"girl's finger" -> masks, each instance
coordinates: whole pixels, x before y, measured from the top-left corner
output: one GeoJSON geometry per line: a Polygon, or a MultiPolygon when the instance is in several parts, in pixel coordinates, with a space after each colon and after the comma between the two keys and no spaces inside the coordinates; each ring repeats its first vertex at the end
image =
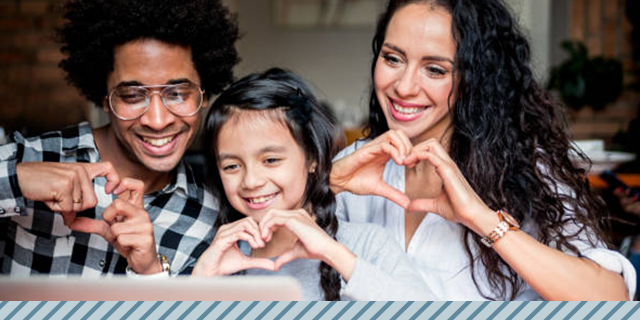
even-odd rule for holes
{"type": "Polygon", "coordinates": [[[303,259],[307,258],[305,251],[301,246],[299,241],[292,249],[282,254],[276,259],[274,267],[277,272],[284,265],[292,261],[299,259],[303,259]]]}
{"type": "Polygon", "coordinates": [[[275,264],[272,260],[264,258],[244,258],[242,264],[243,270],[250,269],[263,269],[271,271],[275,271],[275,264]]]}
{"type": "Polygon", "coordinates": [[[244,230],[249,233],[254,237],[255,241],[260,247],[264,247],[266,245],[263,240],[262,237],[258,224],[255,220],[249,217],[242,219],[246,221],[241,225],[246,228],[244,230]]]}

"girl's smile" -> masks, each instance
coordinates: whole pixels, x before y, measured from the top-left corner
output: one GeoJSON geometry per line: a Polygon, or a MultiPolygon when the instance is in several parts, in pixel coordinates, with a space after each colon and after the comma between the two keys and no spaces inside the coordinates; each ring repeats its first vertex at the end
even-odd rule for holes
{"type": "Polygon", "coordinates": [[[218,170],[223,184],[225,193],[231,205],[238,211],[259,221],[264,214],[270,209],[292,210],[301,208],[304,197],[308,170],[304,152],[292,136],[289,129],[281,119],[285,116],[280,109],[272,109],[267,111],[238,111],[232,114],[230,119],[223,125],[218,136],[217,147],[218,170]]]}

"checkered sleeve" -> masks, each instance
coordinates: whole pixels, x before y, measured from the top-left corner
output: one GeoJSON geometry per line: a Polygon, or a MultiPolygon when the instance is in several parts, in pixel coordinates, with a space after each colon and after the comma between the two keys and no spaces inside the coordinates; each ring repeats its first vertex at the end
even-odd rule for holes
{"type": "Polygon", "coordinates": [[[26,215],[25,206],[25,201],[20,190],[16,170],[17,163],[21,162],[24,148],[23,140],[20,135],[16,135],[18,142],[8,144],[0,146],[0,218],[4,218],[21,215],[26,215]]]}

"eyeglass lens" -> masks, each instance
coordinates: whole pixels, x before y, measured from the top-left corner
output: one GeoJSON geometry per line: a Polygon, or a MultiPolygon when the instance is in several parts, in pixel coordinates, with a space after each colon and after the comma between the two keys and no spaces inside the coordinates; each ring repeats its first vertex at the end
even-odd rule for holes
{"type": "Polygon", "coordinates": [[[116,87],[112,92],[109,99],[112,108],[116,115],[122,118],[129,119],[133,119],[138,117],[145,113],[151,101],[152,96],[161,88],[160,95],[165,106],[173,113],[179,116],[189,116],[194,114],[200,108],[202,101],[202,93],[196,85],[191,83],[183,83],[185,84],[167,85],[166,87],[150,88],[139,86],[128,86],[116,87]]]}

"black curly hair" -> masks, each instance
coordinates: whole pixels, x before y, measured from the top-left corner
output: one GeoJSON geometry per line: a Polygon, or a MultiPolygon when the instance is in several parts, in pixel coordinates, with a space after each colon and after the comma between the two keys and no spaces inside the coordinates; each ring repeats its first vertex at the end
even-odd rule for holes
{"type": "Polygon", "coordinates": [[[102,105],[103,98],[107,95],[107,77],[113,69],[115,47],[137,39],[153,39],[190,48],[194,65],[201,79],[201,88],[209,95],[218,93],[233,80],[233,67],[240,61],[234,46],[238,36],[238,29],[236,19],[218,0],[157,0],[152,1],[140,0],[70,0],[62,7],[64,23],[57,31],[57,41],[62,45],[61,50],[67,57],[58,64],[67,74],[66,81],[80,89],[81,93],[98,106],[102,105]]]}
{"type": "MultiPolygon", "coordinates": [[[[581,256],[579,250],[569,242],[585,231],[596,236],[588,239],[592,244],[605,240],[603,231],[608,225],[608,212],[604,203],[589,187],[584,170],[574,166],[569,157],[569,150],[574,150],[584,161],[588,159],[570,144],[566,133],[562,107],[550,98],[535,80],[530,68],[530,48],[507,7],[499,0],[391,0],[378,22],[376,33],[372,41],[373,59],[371,67],[371,80],[384,41],[387,27],[394,13],[408,4],[417,3],[445,9],[452,17],[451,33],[457,48],[454,60],[454,77],[457,100],[449,108],[452,115],[450,154],[472,187],[490,208],[502,209],[510,213],[520,222],[531,219],[537,226],[540,233],[535,236],[543,243],[581,256]],[[573,215],[564,213],[571,210],[573,215]]],[[[473,280],[480,293],[487,299],[514,299],[523,288],[524,283],[517,273],[504,262],[494,250],[481,244],[479,235],[467,228],[462,238],[470,263],[473,280]],[[486,293],[479,287],[475,270],[477,262],[484,265],[492,292],[486,293]],[[480,254],[474,257],[471,245],[474,241],[480,254]]],[[[369,107],[369,121],[365,131],[367,138],[375,138],[389,129],[372,85],[369,107]]]]}
{"type": "MultiPolygon", "coordinates": [[[[319,103],[311,91],[300,78],[291,72],[276,68],[272,68],[263,72],[251,74],[234,83],[216,99],[206,117],[203,150],[207,150],[207,179],[214,193],[220,201],[220,210],[216,225],[220,226],[243,218],[243,215],[232,207],[225,195],[217,164],[217,143],[220,130],[228,120],[246,111],[276,111],[277,121],[283,121],[305,154],[307,166],[315,164],[317,169],[308,175],[304,195],[303,208],[310,208],[319,226],[334,239],[338,228],[338,222],[335,213],[335,196],[329,187],[329,176],[331,169],[333,156],[337,153],[337,140],[339,129],[335,116],[327,105],[319,103]]],[[[323,261],[319,268],[321,279],[320,283],[325,293],[325,300],[339,300],[341,284],[338,272],[323,261]]]]}

